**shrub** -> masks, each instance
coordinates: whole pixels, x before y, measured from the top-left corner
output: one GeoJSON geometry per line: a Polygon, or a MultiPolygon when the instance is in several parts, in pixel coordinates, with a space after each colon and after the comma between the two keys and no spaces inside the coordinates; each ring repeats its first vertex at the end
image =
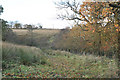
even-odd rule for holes
{"type": "Polygon", "coordinates": [[[5,68],[7,63],[12,62],[15,64],[16,63],[23,64],[24,65],[28,65],[28,66],[33,64],[34,63],[40,63],[45,64],[46,63],[46,59],[44,58],[46,58],[40,49],[34,47],[30,47],[18,45],[8,43],[4,42],[3,41],[2,47],[3,45],[2,53],[3,63],[3,65],[4,63],[3,68],[5,68]]]}

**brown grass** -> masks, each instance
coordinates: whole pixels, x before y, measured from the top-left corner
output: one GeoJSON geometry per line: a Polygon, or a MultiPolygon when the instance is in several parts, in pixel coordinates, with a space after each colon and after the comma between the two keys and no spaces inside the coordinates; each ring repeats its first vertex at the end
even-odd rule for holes
{"type": "MultiPolygon", "coordinates": [[[[58,29],[35,29],[37,30],[33,30],[33,33],[41,35],[50,35],[48,36],[53,35],[60,32],[60,30],[58,29]]],[[[27,29],[13,29],[13,33],[14,32],[18,35],[25,35],[29,32],[28,31],[27,29]]]]}

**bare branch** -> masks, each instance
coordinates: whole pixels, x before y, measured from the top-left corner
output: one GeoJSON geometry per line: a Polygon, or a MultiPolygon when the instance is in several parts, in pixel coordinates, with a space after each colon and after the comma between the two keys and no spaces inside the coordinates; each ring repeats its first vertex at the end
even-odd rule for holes
{"type": "MultiPolygon", "coordinates": [[[[109,4],[109,6],[116,8],[120,8],[120,5],[115,4],[109,4]]],[[[120,4],[120,2],[118,3],[119,4],[120,4]]]]}
{"type": "MultiPolygon", "coordinates": [[[[69,0],[67,1],[62,1],[57,4],[57,5],[59,9],[66,9],[64,8],[69,9],[74,13],[69,13],[70,14],[74,15],[72,16],[66,15],[62,15],[60,16],[59,14],[59,18],[65,19],[68,20],[75,20],[84,21],[89,23],[92,24],[88,19],[87,16],[83,15],[85,14],[81,14],[83,13],[79,11],[80,7],[80,2],[77,2],[77,0],[73,0],[72,2],[69,0]],[[82,15],[81,16],[81,17],[78,16],[82,15]]],[[[68,12],[66,12],[67,13],[68,15],[68,12]]]]}

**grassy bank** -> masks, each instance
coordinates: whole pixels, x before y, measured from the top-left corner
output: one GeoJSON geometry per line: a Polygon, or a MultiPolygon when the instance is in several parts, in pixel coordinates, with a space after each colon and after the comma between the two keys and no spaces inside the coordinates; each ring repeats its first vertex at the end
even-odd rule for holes
{"type": "Polygon", "coordinates": [[[41,49],[34,47],[25,46],[12,44],[4,42],[2,45],[3,47],[3,55],[2,53],[3,59],[3,73],[2,71],[3,78],[7,77],[8,78],[12,77],[13,78],[23,78],[29,77],[27,78],[34,77],[50,78],[57,77],[64,77],[71,78],[69,77],[82,78],[110,78],[117,77],[117,66],[114,59],[108,59],[110,58],[96,56],[90,55],[85,55],[73,54],[68,52],[56,50],[51,50],[41,49]]]}
{"type": "Polygon", "coordinates": [[[51,48],[52,44],[55,39],[54,40],[55,36],[61,31],[58,29],[36,29],[32,31],[28,31],[27,29],[12,29],[13,31],[17,36],[16,38],[12,39],[13,41],[13,43],[20,44],[20,45],[23,44],[21,45],[33,46],[41,48],[51,48]]]}
{"type": "Polygon", "coordinates": [[[34,63],[42,63],[40,62],[45,61],[45,57],[46,58],[40,49],[39,49],[35,47],[31,47],[19,45],[17,45],[9,43],[3,42],[2,45],[2,55],[3,65],[3,69],[9,68],[12,67],[7,64],[11,64],[11,65],[15,63],[15,64],[19,64],[28,65],[28,66],[33,64],[34,63]]]}

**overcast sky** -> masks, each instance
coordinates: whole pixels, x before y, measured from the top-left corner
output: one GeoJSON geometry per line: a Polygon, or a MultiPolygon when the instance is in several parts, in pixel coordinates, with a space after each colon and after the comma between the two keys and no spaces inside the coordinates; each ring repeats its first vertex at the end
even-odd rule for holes
{"type": "Polygon", "coordinates": [[[57,13],[59,12],[54,3],[54,1],[59,1],[57,0],[0,0],[0,4],[4,7],[4,13],[2,13],[1,18],[6,20],[9,21],[17,21],[23,24],[34,24],[41,23],[43,26],[43,28],[64,28],[68,26],[70,26],[70,24],[73,24],[71,22],[64,20],[57,19],[57,13]]]}

